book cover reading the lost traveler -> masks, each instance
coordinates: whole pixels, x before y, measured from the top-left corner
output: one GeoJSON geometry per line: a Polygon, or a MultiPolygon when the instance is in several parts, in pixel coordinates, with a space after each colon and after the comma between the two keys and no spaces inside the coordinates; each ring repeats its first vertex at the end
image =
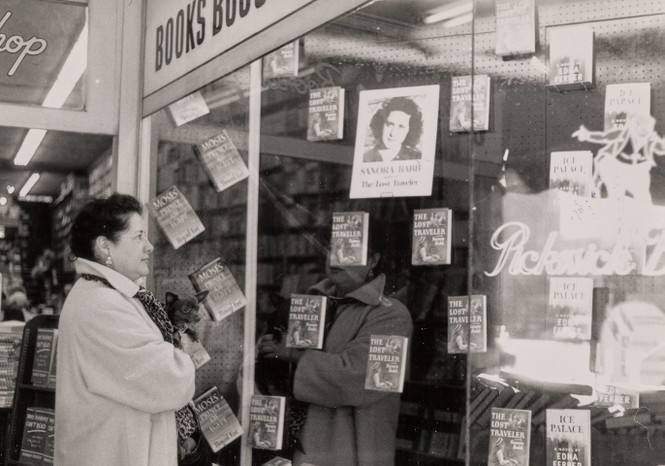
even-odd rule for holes
{"type": "Polygon", "coordinates": [[[353,211],[351,212],[333,212],[332,217],[331,248],[330,261],[330,265],[334,267],[353,266],[367,266],[368,242],[369,212],[353,211]]]}
{"type": "Polygon", "coordinates": [[[439,265],[451,263],[451,235],[452,211],[447,208],[435,208],[431,209],[415,209],[414,214],[412,240],[412,265],[439,265]]]}
{"type": "Polygon", "coordinates": [[[365,389],[372,390],[394,392],[402,392],[403,388],[406,368],[406,360],[408,345],[408,338],[403,336],[387,335],[371,335],[368,357],[368,363],[366,372],[365,389]]]}
{"type": "Polygon", "coordinates": [[[323,345],[323,337],[327,300],[326,296],[297,294],[292,294],[290,300],[289,320],[288,323],[286,347],[295,348],[310,348],[321,349],[323,345]]]}
{"type": "Polygon", "coordinates": [[[215,188],[217,192],[221,191],[248,177],[249,173],[247,167],[235,146],[228,136],[227,132],[223,130],[222,132],[211,138],[201,143],[194,146],[194,150],[215,188]]]}
{"type": "Polygon", "coordinates": [[[212,320],[216,321],[220,321],[229,315],[245,306],[246,302],[245,296],[227,266],[223,264],[221,258],[216,258],[188,275],[194,287],[198,292],[206,290],[209,292],[203,302],[204,307],[208,312],[212,320]]]}
{"type": "Polygon", "coordinates": [[[473,353],[479,353],[487,351],[487,330],[486,307],[486,295],[473,295],[469,296],[448,296],[448,354],[473,353]]]}
{"type": "Polygon", "coordinates": [[[206,229],[189,202],[176,186],[172,187],[150,200],[147,204],[149,212],[156,220],[172,247],[177,249],[201,233],[206,229]]]}
{"type": "Polygon", "coordinates": [[[531,410],[499,408],[491,407],[491,422],[489,444],[488,466],[501,466],[509,464],[513,466],[529,466],[529,459],[531,420],[531,410]]]}
{"type": "Polygon", "coordinates": [[[282,449],[285,412],[285,397],[278,396],[252,395],[250,405],[250,422],[248,442],[252,448],[271,450],[278,450],[282,449]]]}
{"type": "Polygon", "coordinates": [[[589,410],[563,409],[546,409],[546,445],[547,465],[555,466],[571,464],[577,466],[591,466],[591,443],[590,414],[589,410]]]}
{"type": "Polygon", "coordinates": [[[213,387],[192,401],[193,409],[198,419],[201,431],[214,453],[217,452],[234,440],[242,435],[243,430],[238,420],[220,391],[217,387],[213,387]]]}
{"type": "Polygon", "coordinates": [[[491,83],[489,75],[469,75],[465,76],[452,76],[449,128],[451,132],[460,132],[481,131],[488,130],[489,126],[491,83]]]}
{"type": "Polygon", "coordinates": [[[293,77],[298,75],[299,63],[299,41],[297,40],[287,44],[271,53],[267,54],[262,60],[263,68],[263,79],[267,80],[275,78],[293,77]]]}
{"type": "Polygon", "coordinates": [[[548,337],[558,340],[589,340],[591,336],[593,292],[593,279],[585,277],[549,277],[549,293],[546,320],[548,332],[548,337]]]}
{"type": "Polygon", "coordinates": [[[335,140],[343,139],[344,106],[345,89],[339,86],[333,86],[324,88],[312,89],[309,93],[309,106],[307,140],[312,141],[335,140]]]}

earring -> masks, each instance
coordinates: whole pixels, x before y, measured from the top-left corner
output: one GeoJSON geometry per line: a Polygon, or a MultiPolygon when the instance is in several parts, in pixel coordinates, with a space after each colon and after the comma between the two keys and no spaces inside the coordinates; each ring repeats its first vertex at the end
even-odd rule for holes
{"type": "Polygon", "coordinates": [[[105,261],[105,265],[110,268],[112,268],[113,264],[113,261],[111,256],[110,254],[106,257],[105,261]]]}

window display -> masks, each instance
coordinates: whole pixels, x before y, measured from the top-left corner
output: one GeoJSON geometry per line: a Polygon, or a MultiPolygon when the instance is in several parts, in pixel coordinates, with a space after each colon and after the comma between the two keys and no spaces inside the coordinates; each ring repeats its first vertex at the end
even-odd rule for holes
{"type": "Polygon", "coordinates": [[[660,413],[665,337],[662,294],[657,279],[662,274],[660,157],[665,151],[661,136],[661,67],[654,38],[662,36],[662,7],[638,1],[630,7],[613,0],[600,9],[591,1],[580,2],[472,1],[473,12],[444,17],[439,23],[421,1],[419,19],[409,20],[399,2],[379,2],[323,26],[263,58],[254,86],[247,68],[199,90],[210,112],[177,127],[160,112],[156,193],[178,189],[202,224],[201,231],[183,241],[182,249],[168,251],[156,267],[156,286],[210,291],[203,305],[210,311],[214,293],[226,288],[212,269],[220,267],[238,288],[231,299],[225,291],[217,304],[232,308],[194,325],[211,359],[197,376],[197,393],[214,379],[236,415],[246,403],[235,383],[247,363],[232,341],[246,349],[256,342],[255,383],[254,425],[230,456],[250,448],[253,465],[287,458],[319,464],[360,464],[374,460],[393,464],[651,464],[665,448],[652,434],[664,426],[660,413]],[[269,397],[280,398],[279,416],[267,415],[269,397]],[[261,148],[258,167],[250,161],[250,147],[261,148]],[[248,191],[258,187],[258,207],[254,211],[248,191]],[[250,111],[249,98],[260,102],[260,117],[250,111]],[[246,222],[246,211],[259,215],[255,226],[246,222]],[[257,293],[243,293],[247,281],[255,282],[257,293]],[[621,448],[630,443],[639,451],[631,457],[621,448]],[[246,258],[256,244],[256,264],[246,258]],[[246,312],[255,320],[247,330],[246,312]],[[256,265],[256,276],[243,273],[256,265]],[[645,20],[634,20],[636,8],[645,20]]]}

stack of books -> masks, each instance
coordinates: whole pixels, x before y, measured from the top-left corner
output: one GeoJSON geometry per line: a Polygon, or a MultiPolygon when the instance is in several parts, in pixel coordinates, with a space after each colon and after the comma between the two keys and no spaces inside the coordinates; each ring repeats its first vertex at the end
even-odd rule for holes
{"type": "Polygon", "coordinates": [[[6,322],[0,322],[0,408],[7,408],[12,407],[16,383],[17,374],[24,323],[16,321],[8,321],[6,322]]]}

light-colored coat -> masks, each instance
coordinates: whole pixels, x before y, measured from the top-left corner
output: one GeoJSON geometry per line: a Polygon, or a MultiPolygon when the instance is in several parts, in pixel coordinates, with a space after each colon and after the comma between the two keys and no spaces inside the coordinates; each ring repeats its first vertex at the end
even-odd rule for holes
{"type": "MultiPolygon", "coordinates": [[[[294,394],[296,399],[310,403],[300,437],[304,452],[296,454],[294,465],[339,466],[390,466],[394,464],[395,437],[399,411],[399,393],[368,390],[364,388],[370,341],[370,335],[397,335],[410,337],[412,326],[411,317],[404,305],[393,299],[382,296],[386,276],[381,276],[348,295],[350,302],[339,305],[335,320],[326,337],[323,351],[307,350],[299,361],[294,380],[294,394]]],[[[329,281],[325,280],[309,292],[319,291],[329,295],[335,294],[329,281]]]]}
{"type": "Polygon", "coordinates": [[[162,335],[137,299],[133,298],[138,289],[136,284],[118,273],[99,264],[82,259],[76,259],[76,271],[104,277],[115,288],[110,288],[100,282],[81,279],[77,281],[64,304],[59,324],[57,358],[55,454],[55,464],[62,466],[168,466],[177,464],[177,438],[175,411],[186,405],[194,394],[195,368],[189,356],[164,340],[162,335]]]}

